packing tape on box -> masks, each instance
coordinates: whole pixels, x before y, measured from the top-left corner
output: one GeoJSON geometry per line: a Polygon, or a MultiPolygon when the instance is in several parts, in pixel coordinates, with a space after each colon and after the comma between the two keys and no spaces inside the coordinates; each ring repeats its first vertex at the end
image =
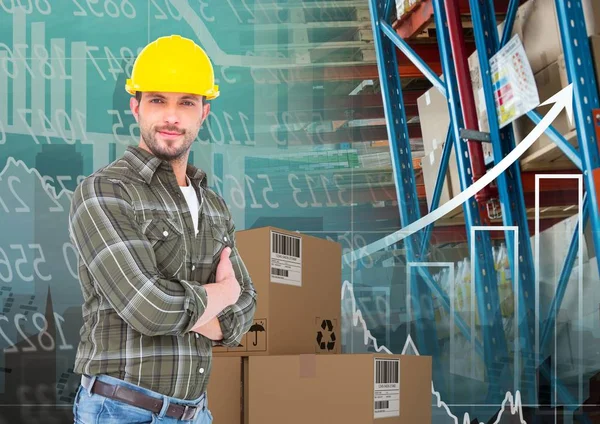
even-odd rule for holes
{"type": "Polygon", "coordinates": [[[316,354],[299,354],[299,378],[314,378],[316,375],[316,354]]]}
{"type": "Polygon", "coordinates": [[[546,68],[551,62],[548,60],[548,56],[546,52],[542,52],[542,53],[540,56],[540,57],[542,64],[542,68],[546,68]]]}
{"type": "Polygon", "coordinates": [[[438,146],[437,139],[434,138],[432,141],[433,149],[434,151],[438,146]]]}
{"type": "Polygon", "coordinates": [[[547,68],[545,68],[537,74],[538,80],[538,85],[547,85],[549,82],[551,77],[550,72],[551,74],[551,69],[547,68]]]}

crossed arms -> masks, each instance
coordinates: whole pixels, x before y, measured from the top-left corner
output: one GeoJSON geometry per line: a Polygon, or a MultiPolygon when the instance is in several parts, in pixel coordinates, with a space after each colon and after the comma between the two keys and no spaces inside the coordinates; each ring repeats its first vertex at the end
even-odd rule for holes
{"type": "MultiPolygon", "coordinates": [[[[169,335],[181,336],[191,332],[200,333],[219,344],[227,346],[237,346],[251,326],[256,306],[256,293],[244,264],[236,249],[227,248],[223,250],[214,283],[202,285],[188,280],[165,279],[158,270],[152,245],[142,232],[136,220],[132,200],[126,188],[120,181],[101,176],[93,176],[84,180],[76,189],[73,195],[69,216],[70,237],[95,284],[118,314],[127,324],[140,333],[148,336],[169,335]]],[[[231,218],[228,230],[230,239],[235,240],[235,227],[231,218]]],[[[231,217],[228,208],[225,212],[231,217]]]]}

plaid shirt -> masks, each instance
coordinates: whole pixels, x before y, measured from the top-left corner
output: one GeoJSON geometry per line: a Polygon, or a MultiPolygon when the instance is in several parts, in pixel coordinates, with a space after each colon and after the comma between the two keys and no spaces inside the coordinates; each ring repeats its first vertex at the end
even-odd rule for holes
{"type": "Polygon", "coordinates": [[[195,400],[204,392],[210,375],[213,345],[238,346],[242,336],[251,327],[256,305],[256,294],[246,268],[235,247],[235,226],[228,208],[223,199],[207,187],[206,174],[188,163],[186,172],[198,196],[200,204],[198,234],[194,234],[192,216],[169,163],[136,146],[128,146],[123,157],[89,175],[74,191],[69,216],[70,237],[79,254],[79,275],[84,301],[82,309],[84,322],[75,362],[75,372],[82,374],[107,374],[172,397],[195,400]],[[209,299],[203,285],[214,281],[220,252],[227,245],[232,247],[231,260],[242,292],[237,303],[226,308],[218,315],[224,337],[222,341],[215,342],[190,330],[203,313],[209,299]]]}

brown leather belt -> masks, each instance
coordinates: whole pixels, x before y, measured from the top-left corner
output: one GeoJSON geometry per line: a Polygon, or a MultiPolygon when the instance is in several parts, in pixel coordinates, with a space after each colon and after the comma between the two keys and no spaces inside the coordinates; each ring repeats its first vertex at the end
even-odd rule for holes
{"type": "MultiPolygon", "coordinates": [[[[126,403],[159,414],[162,409],[163,404],[163,400],[155,397],[149,396],[139,391],[120,385],[112,385],[96,379],[91,387],[88,387],[92,379],[88,376],[82,375],[82,384],[89,392],[126,403]]],[[[195,419],[196,415],[203,407],[203,401],[198,406],[182,405],[170,403],[165,414],[166,416],[180,420],[191,420],[195,419]]]]}

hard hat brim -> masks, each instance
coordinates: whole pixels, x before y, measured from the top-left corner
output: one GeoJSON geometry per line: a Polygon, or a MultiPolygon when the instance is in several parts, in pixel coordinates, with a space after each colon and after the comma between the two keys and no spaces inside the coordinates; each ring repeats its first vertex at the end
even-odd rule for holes
{"type": "Polygon", "coordinates": [[[141,87],[140,85],[132,83],[131,79],[127,79],[125,86],[125,90],[131,95],[135,95],[137,91],[138,92],[163,92],[182,93],[199,95],[204,97],[208,100],[212,100],[220,96],[219,85],[214,85],[214,87],[207,90],[197,91],[198,92],[190,91],[183,91],[178,89],[174,86],[171,87],[163,85],[157,86],[151,87],[153,86],[141,87]]]}

